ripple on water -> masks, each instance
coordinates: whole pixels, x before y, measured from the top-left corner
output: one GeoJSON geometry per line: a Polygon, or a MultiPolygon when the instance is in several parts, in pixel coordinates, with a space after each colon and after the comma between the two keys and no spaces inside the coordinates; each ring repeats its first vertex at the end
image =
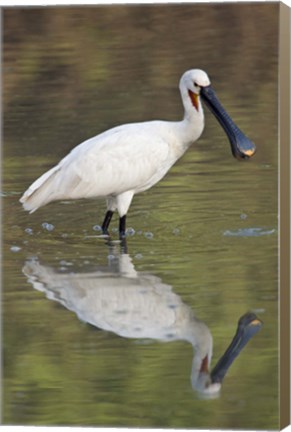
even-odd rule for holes
{"type": "Polygon", "coordinates": [[[147,239],[153,239],[154,235],[152,232],[145,232],[144,235],[147,239]]]}
{"type": "Polygon", "coordinates": [[[13,252],[19,252],[21,249],[21,247],[14,245],[16,246],[11,246],[10,250],[13,252]]]}
{"type": "Polygon", "coordinates": [[[93,228],[94,231],[101,232],[102,231],[102,227],[99,225],[94,225],[93,228]]]}
{"type": "Polygon", "coordinates": [[[131,227],[126,230],[126,235],[129,236],[134,236],[135,235],[135,231],[134,228],[131,227]]]}
{"type": "Polygon", "coordinates": [[[257,237],[261,236],[274,234],[276,231],[275,229],[268,230],[261,228],[243,228],[237,230],[231,231],[233,230],[227,230],[222,233],[224,234],[222,235],[232,237],[230,236],[241,237],[257,237]]]}
{"type": "Polygon", "coordinates": [[[43,223],[42,224],[42,228],[46,229],[48,231],[53,231],[55,227],[53,226],[55,225],[45,222],[43,223]]]}
{"type": "Polygon", "coordinates": [[[144,256],[140,253],[137,253],[135,256],[136,259],[142,259],[143,257],[144,256]]]}

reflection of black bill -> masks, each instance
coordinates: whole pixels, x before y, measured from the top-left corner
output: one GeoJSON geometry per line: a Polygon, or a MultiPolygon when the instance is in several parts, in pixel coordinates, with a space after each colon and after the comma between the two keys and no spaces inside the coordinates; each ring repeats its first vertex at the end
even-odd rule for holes
{"type": "Polygon", "coordinates": [[[223,355],[219,360],[214,368],[211,373],[211,383],[221,383],[229,368],[236,357],[238,356],[240,352],[250,339],[261,329],[262,323],[255,314],[251,313],[247,313],[241,317],[238,323],[238,327],[235,335],[231,343],[223,355]]]}
{"type": "Polygon", "coordinates": [[[233,156],[239,159],[246,159],[254,155],[256,148],[254,143],[247,138],[244,134],[236,125],[231,118],[224,109],[220,103],[214,91],[211,86],[207,86],[201,88],[200,94],[202,99],[215,116],[225,131],[229,139],[233,156]]]}

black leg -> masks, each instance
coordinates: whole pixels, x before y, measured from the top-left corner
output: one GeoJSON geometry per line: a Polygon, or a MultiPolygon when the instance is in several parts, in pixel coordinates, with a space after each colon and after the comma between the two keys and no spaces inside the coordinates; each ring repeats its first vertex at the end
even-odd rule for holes
{"type": "Polygon", "coordinates": [[[125,237],[126,225],[126,215],[125,215],[121,217],[120,216],[119,223],[119,234],[120,238],[124,238],[125,237]]]}
{"type": "Polygon", "coordinates": [[[102,230],[103,234],[108,234],[108,228],[113,215],[113,211],[108,210],[106,213],[102,226],[102,230]]]}

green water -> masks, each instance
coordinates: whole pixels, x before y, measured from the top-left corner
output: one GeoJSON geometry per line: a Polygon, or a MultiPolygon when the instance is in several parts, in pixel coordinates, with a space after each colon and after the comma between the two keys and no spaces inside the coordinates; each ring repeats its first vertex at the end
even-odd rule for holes
{"type": "MultiPolygon", "coordinates": [[[[3,94],[4,128],[2,196],[3,233],[3,275],[2,304],[3,334],[3,424],[206,428],[274,429],[278,427],[277,254],[277,164],[278,4],[245,4],[195,4],[189,5],[40,8],[6,9],[3,14],[3,94]],[[73,147],[84,140],[118,124],[153,119],[177,120],[183,115],[177,83],[183,72],[195,66],[206,70],[222,103],[240,127],[257,145],[257,154],[249,162],[238,162],[233,158],[224,132],[206,109],[206,127],[202,136],[159,184],[145,193],[135,196],[128,217],[127,254],[115,243],[111,248],[93,227],[102,222],[106,205],[100,200],[53,203],[30,215],[23,211],[17,200],[34,179],[56,163],[73,147]],[[223,383],[219,397],[210,400],[202,399],[192,387],[190,379],[193,351],[190,342],[179,340],[162,342],[153,337],[126,337],[101,326],[102,313],[98,308],[94,319],[99,326],[86,323],[86,314],[77,314],[89,288],[97,295],[101,286],[109,305],[121,291],[130,304],[135,284],[146,290],[150,280],[153,292],[160,291],[161,305],[166,291],[207,326],[213,337],[213,365],[231,341],[240,315],[254,310],[265,325],[249,343],[230,369],[223,383]],[[72,283],[78,286],[78,296],[73,299],[72,283]]],[[[111,225],[112,240],[117,240],[118,220],[114,218],[111,225]]],[[[163,308],[157,307],[152,319],[163,319],[163,308]]]]}

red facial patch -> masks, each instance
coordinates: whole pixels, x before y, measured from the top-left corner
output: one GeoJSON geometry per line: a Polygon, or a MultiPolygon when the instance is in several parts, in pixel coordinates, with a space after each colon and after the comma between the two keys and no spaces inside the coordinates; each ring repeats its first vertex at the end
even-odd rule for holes
{"type": "Polygon", "coordinates": [[[200,373],[204,372],[208,373],[208,356],[206,355],[204,359],[203,359],[201,364],[200,373]]]}
{"type": "Polygon", "coordinates": [[[188,90],[188,93],[191,100],[192,104],[197,111],[199,110],[199,96],[190,90],[188,90]]]}

